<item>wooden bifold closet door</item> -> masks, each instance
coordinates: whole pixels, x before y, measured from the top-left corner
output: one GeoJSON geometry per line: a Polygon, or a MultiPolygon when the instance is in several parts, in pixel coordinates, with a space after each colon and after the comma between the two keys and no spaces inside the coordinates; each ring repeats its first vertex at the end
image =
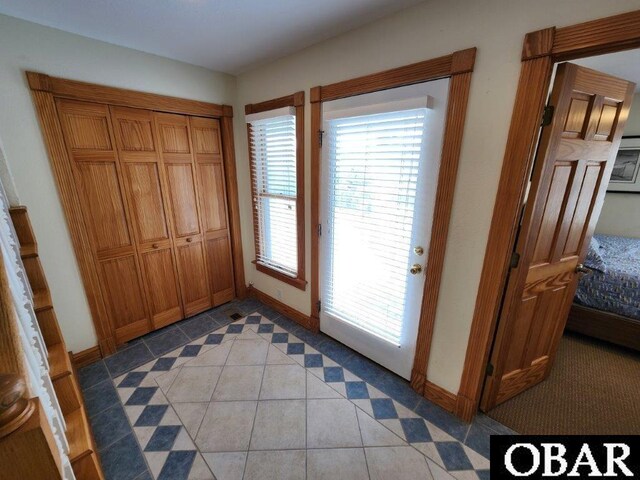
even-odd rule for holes
{"type": "Polygon", "coordinates": [[[56,102],[86,229],[100,277],[100,282],[116,343],[123,342],[235,298],[227,213],[224,173],[218,120],[61,99],[56,102]]]}

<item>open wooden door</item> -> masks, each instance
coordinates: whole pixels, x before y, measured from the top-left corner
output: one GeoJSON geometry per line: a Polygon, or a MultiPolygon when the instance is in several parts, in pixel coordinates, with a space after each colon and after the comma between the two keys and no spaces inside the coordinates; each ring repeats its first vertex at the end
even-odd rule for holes
{"type": "Polygon", "coordinates": [[[530,188],[515,249],[513,266],[508,279],[481,404],[481,409],[486,411],[544,380],[550,372],[574,296],[580,274],[587,271],[580,263],[586,254],[599,214],[629,110],[635,84],[592,70],[565,63],[558,66],[550,102],[553,112],[552,121],[542,131],[530,188]]]}

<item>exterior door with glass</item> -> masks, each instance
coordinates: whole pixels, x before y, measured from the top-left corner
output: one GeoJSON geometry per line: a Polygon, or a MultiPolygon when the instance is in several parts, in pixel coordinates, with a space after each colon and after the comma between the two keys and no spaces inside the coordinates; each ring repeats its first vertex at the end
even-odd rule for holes
{"type": "Polygon", "coordinates": [[[424,283],[424,272],[430,237],[446,110],[448,79],[324,103],[324,136],[322,156],[322,197],[320,254],[321,274],[320,296],[321,300],[320,328],[324,332],[403,377],[409,379],[414,357],[424,283]]]}

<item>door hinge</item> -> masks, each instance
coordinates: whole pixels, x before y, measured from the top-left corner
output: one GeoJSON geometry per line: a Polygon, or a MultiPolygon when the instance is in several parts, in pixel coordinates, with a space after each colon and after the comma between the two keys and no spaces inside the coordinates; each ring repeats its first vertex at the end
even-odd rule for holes
{"type": "Polygon", "coordinates": [[[317,234],[319,238],[322,234],[322,224],[318,224],[317,227],[317,234]]]}
{"type": "Polygon", "coordinates": [[[542,117],[541,126],[547,126],[551,124],[553,119],[554,112],[554,108],[552,105],[548,105],[544,107],[544,109],[542,117]]]}
{"type": "Polygon", "coordinates": [[[519,265],[520,255],[520,254],[514,251],[512,254],[510,261],[510,265],[509,263],[510,268],[515,268],[519,265]]]}
{"type": "Polygon", "coordinates": [[[323,140],[324,130],[318,130],[318,138],[319,146],[322,147],[323,145],[323,140]]]}
{"type": "Polygon", "coordinates": [[[321,301],[317,301],[317,312],[320,313],[321,311],[321,301]]]}
{"type": "Polygon", "coordinates": [[[486,367],[486,375],[488,376],[492,376],[494,372],[494,367],[492,363],[488,363],[486,367]]]}

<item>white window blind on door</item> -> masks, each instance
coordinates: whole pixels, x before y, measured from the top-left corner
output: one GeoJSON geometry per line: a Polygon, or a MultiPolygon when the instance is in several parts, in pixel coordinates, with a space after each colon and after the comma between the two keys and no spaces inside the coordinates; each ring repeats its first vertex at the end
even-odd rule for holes
{"type": "Polygon", "coordinates": [[[250,133],[251,163],[254,199],[254,225],[256,225],[256,262],[295,278],[298,266],[296,207],[297,196],[296,177],[296,123],[295,110],[286,108],[284,113],[281,109],[273,112],[277,115],[264,118],[264,114],[255,116],[247,116],[247,121],[250,125],[250,133]]]}
{"type": "Polygon", "coordinates": [[[396,345],[401,345],[407,288],[407,273],[409,266],[420,159],[423,154],[427,111],[426,107],[415,109],[331,119],[326,122],[328,183],[327,234],[331,236],[326,243],[328,251],[324,253],[325,269],[322,308],[329,314],[396,345]]]}

